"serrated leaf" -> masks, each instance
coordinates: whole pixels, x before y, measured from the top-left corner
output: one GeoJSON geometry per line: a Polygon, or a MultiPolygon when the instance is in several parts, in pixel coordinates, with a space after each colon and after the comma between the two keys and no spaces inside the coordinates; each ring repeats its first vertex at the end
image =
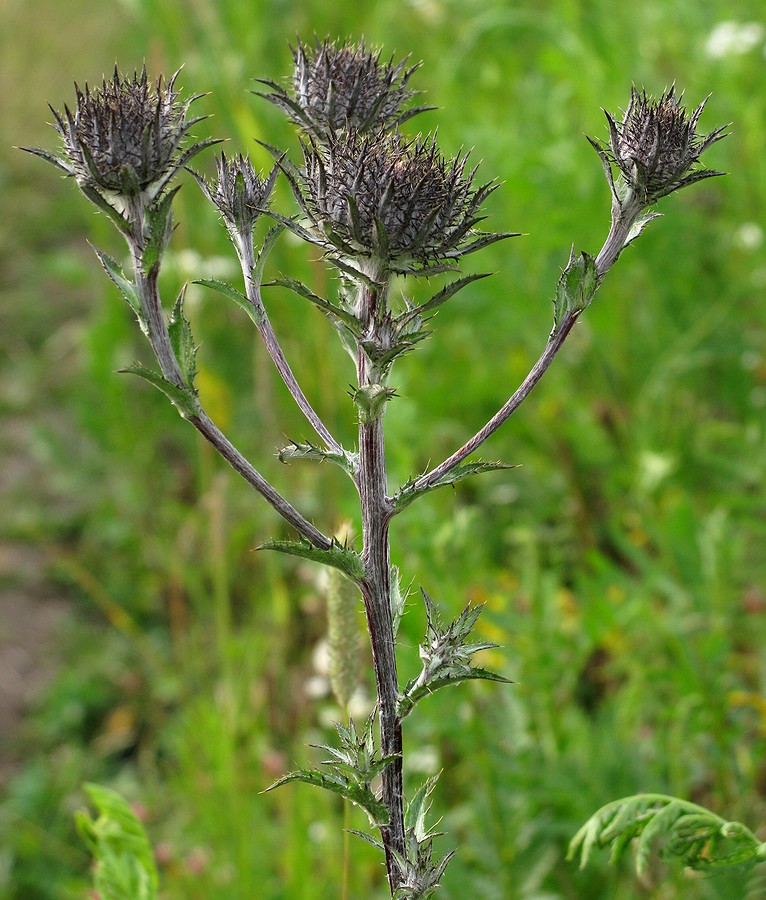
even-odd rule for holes
{"type": "Polygon", "coordinates": [[[272,550],[323,564],[340,570],[355,582],[359,582],[365,576],[365,569],[359,554],[333,541],[329,550],[322,550],[305,541],[272,540],[262,545],[257,549],[272,550]]]}
{"type": "Polygon", "coordinates": [[[489,276],[489,273],[480,273],[463,277],[448,284],[423,304],[415,306],[397,318],[396,324],[402,326],[407,324],[417,317],[434,311],[466,286],[489,276]]]}
{"type": "Polygon", "coordinates": [[[119,369],[119,373],[127,373],[139,376],[163,392],[171,401],[183,418],[192,418],[199,414],[200,408],[197,398],[191,390],[181,387],[170,382],[159,373],[147,368],[140,364],[119,369]]]}
{"type": "Polygon", "coordinates": [[[419,701],[434,693],[439,689],[472,680],[484,680],[507,684],[516,684],[512,680],[493,672],[477,667],[470,667],[465,673],[433,678],[426,683],[408,691],[407,689],[397,702],[397,714],[403,719],[408,715],[419,701]]]}
{"type": "Polygon", "coordinates": [[[564,318],[581,312],[586,309],[594,297],[599,285],[599,277],[594,258],[583,251],[577,257],[572,248],[567,266],[561,275],[557,284],[554,300],[554,334],[557,330],[564,318]]]}
{"type": "Polygon", "coordinates": [[[133,234],[133,227],[118,210],[113,207],[98,191],[86,184],[79,184],[80,189],[84,196],[106,215],[110,218],[113,223],[125,237],[131,238],[133,234]]]}
{"type": "Polygon", "coordinates": [[[353,829],[348,829],[347,832],[352,835],[356,836],[360,838],[382,852],[385,850],[383,843],[367,833],[353,829]]]}
{"type": "Polygon", "coordinates": [[[281,222],[269,229],[266,235],[256,258],[251,274],[254,282],[259,285],[261,284],[265,265],[269,255],[279,237],[284,230],[285,226],[281,222]]]}
{"type": "Polygon", "coordinates": [[[639,237],[648,224],[655,219],[660,218],[662,214],[654,212],[648,212],[638,217],[631,227],[629,231],[623,246],[626,247],[639,237]]]}
{"type": "Polygon", "coordinates": [[[294,442],[278,452],[279,462],[286,463],[296,460],[311,460],[319,462],[331,462],[339,466],[351,477],[355,476],[358,466],[358,455],[347,451],[337,452],[329,451],[307,442],[294,442]]]}
{"type": "Polygon", "coordinates": [[[146,332],[146,323],[143,315],[140,296],[135,282],[127,277],[119,263],[106,253],[91,245],[105,271],[116,286],[138,319],[143,331],[146,332]]]}
{"type": "Polygon", "coordinates": [[[340,322],[357,337],[360,333],[361,324],[355,316],[314,293],[306,285],[299,281],[283,275],[263,286],[281,286],[287,288],[297,295],[308,300],[325,314],[335,324],[340,322]]]}
{"type": "Polygon", "coordinates": [[[256,326],[259,327],[263,324],[263,316],[259,308],[249,300],[249,298],[231,285],[221,280],[215,279],[197,279],[193,283],[207,287],[220,293],[232,300],[242,309],[243,309],[256,326]]]}
{"type": "Polygon", "coordinates": [[[172,348],[186,383],[190,390],[194,391],[194,381],[196,374],[196,353],[197,349],[194,342],[190,324],[184,315],[183,307],[186,289],[184,284],[179,294],[170,317],[168,325],[168,332],[172,348]]]}
{"type": "Polygon", "coordinates": [[[381,801],[377,799],[369,787],[349,782],[343,779],[314,770],[295,770],[282,777],[260,793],[266,793],[285,784],[296,781],[306,783],[340,795],[350,802],[362,808],[367,814],[373,827],[384,827],[389,821],[389,812],[387,806],[381,801]]]}
{"type": "Polygon", "coordinates": [[[375,421],[382,416],[385,405],[395,396],[395,389],[376,383],[365,387],[352,389],[351,395],[358,410],[360,423],[367,424],[375,421]]]}
{"type": "Polygon", "coordinates": [[[161,260],[170,238],[172,231],[172,203],[177,191],[181,188],[176,187],[147,207],[146,212],[146,223],[148,235],[144,249],[141,256],[141,264],[144,272],[147,276],[156,272],[159,268],[161,260]]]}
{"type": "Polygon", "coordinates": [[[399,512],[408,506],[417,499],[427,493],[440,487],[453,484],[472,476],[494,471],[512,469],[518,466],[501,462],[475,461],[460,464],[440,478],[424,487],[416,489],[417,479],[413,479],[402,487],[393,497],[394,512],[399,512]]]}
{"type": "Polygon", "coordinates": [[[425,824],[425,818],[431,806],[431,797],[441,773],[439,772],[425,780],[408,803],[404,818],[405,829],[411,830],[419,844],[433,837],[437,834],[429,832],[425,824]]]}

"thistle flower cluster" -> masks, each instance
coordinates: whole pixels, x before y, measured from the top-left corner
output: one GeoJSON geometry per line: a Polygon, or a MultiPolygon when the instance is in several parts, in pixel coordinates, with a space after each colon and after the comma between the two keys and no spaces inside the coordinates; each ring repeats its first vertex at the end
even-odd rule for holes
{"type": "Polygon", "coordinates": [[[304,144],[304,165],[299,177],[292,179],[295,194],[317,243],[348,258],[372,260],[372,269],[382,272],[416,273],[441,262],[456,259],[472,250],[478,235],[473,229],[480,220],[479,207],[497,185],[491,182],[475,188],[472,184],[476,169],[467,170],[467,154],[448,160],[441,155],[434,140],[406,139],[398,133],[379,132],[367,135],[352,130],[323,145],[304,144]]]}
{"type": "Polygon", "coordinates": [[[397,64],[380,62],[380,50],[374,53],[366,50],[364,43],[339,45],[328,40],[321,43],[317,40],[313,49],[299,42],[293,50],[294,68],[291,92],[271,81],[260,81],[271,89],[272,93],[260,94],[285,111],[295,124],[316,139],[324,141],[340,131],[391,130],[426,108],[404,109],[405,104],[420,92],[407,89],[408,80],[420,65],[407,66],[407,57],[397,64]]]}
{"type": "Polygon", "coordinates": [[[725,136],[725,126],[717,128],[704,137],[697,133],[698,122],[707,101],[706,97],[690,116],[682,105],[683,94],[676,95],[674,85],[657,100],[648,97],[645,91],[640,92],[633,86],[630,101],[621,123],[605,110],[609,128],[609,144],[603,144],[591,138],[589,140],[601,157],[613,195],[620,203],[619,191],[614,182],[612,166],[616,167],[626,186],[644,208],[674,191],[703,179],[724,174],[718,171],[697,169],[702,153],[725,136]]]}
{"type": "Polygon", "coordinates": [[[63,115],[51,107],[55,120],[55,127],[63,141],[63,157],[58,157],[38,148],[24,148],[49,160],[78,181],[79,186],[89,195],[94,191],[103,197],[130,200],[143,196],[150,201],[158,196],[175,173],[198,152],[215,141],[201,141],[182,151],[181,144],[193,126],[207,117],[187,118],[189,105],[203,95],[198,93],[182,103],[174,86],[178,72],[163,86],[161,77],[151,86],[144,66],[139,74],[123,78],[116,69],[110,82],[104,79],[101,87],[91,90],[86,83],[84,92],[75,84],[77,103],[74,113],[65,105],[63,115]]]}

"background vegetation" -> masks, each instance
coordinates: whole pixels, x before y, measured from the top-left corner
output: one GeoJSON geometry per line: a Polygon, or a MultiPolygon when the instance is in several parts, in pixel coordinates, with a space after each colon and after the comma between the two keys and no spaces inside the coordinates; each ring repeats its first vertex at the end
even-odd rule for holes
{"type": "MultiPolygon", "coordinates": [[[[733,135],[712,150],[708,164],[732,173],[664,200],[661,219],[625,254],[541,387],[484,454],[521,467],[430,497],[396,521],[394,555],[404,574],[455,613],[469,600],[486,603],[484,634],[503,645],[491,664],[519,684],[468,686],[433,697],[406,726],[411,781],[444,768],[435,803],[444,814],[442,848],[460,846],[444,880],[445,899],[759,897],[758,872],[701,879],[658,865],[644,883],[601,858],[584,874],[563,860],[567,840],[598,806],[639,791],[673,792],[758,828],[766,805],[766,497],[766,339],[764,14],[758,0],[657,0],[619,5],[603,0],[380,0],[362,4],[280,0],[133,0],[105,3],[4,0],[0,177],[5,208],[0,225],[0,445],[6,458],[0,532],[5,558],[34,560],[31,568],[4,566],[6,585],[24,591],[40,565],[72,606],[51,651],[61,667],[13,740],[18,763],[0,807],[0,897],[17,900],[83,897],[88,860],[71,822],[85,779],[111,784],[139,805],[158,852],[167,900],[309,900],[337,896],[343,811],[323,794],[297,785],[262,797],[257,792],[292,765],[314,761],[306,743],[327,741],[335,710],[322,670],[323,595],[315,569],[252,550],[284,527],[197,439],[158,393],[113,373],[145,352],[133,322],[85,242],[122,254],[117,235],[49,168],[9,148],[13,144],[54,146],[45,102],[72,102],[71,80],[96,82],[114,66],[170,73],[183,63],[183,90],[211,92],[197,107],[216,116],[200,127],[269,164],[254,138],[295,150],[297,141],[274,108],[248,93],[251,77],[281,78],[292,70],[287,42],[295,36],[349,36],[425,62],[413,81],[439,109],[415,120],[451,154],[470,146],[484,176],[504,182],[488,203],[489,227],[527,234],[479,254],[469,265],[497,274],[474,285],[439,315],[436,335],[394,371],[399,394],[386,419],[394,485],[457,447],[506,399],[535,359],[550,328],[552,290],[572,244],[595,253],[608,227],[608,194],[599,161],[582,135],[604,136],[602,107],[618,112],[634,82],[657,94],[675,79],[693,105],[713,91],[702,130],[731,120],[733,135]]],[[[306,434],[244,317],[218,295],[192,294],[204,403],[278,487],[329,529],[353,514],[354,497],[339,473],[307,464],[281,468],[273,453],[287,439],[306,434]]],[[[266,297],[288,358],[333,433],[354,441],[349,365],[320,316],[278,288],[266,297]]],[[[168,298],[189,277],[236,275],[224,232],[191,182],[179,195],[179,223],[163,287],[168,298]]],[[[355,842],[350,896],[382,898],[383,871],[374,850],[355,842]]],[[[323,263],[284,239],[271,266],[327,290],[323,263]]],[[[415,667],[424,616],[416,604],[402,626],[402,673],[415,667]]],[[[284,183],[274,202],[293,209],[284,183]]]]}

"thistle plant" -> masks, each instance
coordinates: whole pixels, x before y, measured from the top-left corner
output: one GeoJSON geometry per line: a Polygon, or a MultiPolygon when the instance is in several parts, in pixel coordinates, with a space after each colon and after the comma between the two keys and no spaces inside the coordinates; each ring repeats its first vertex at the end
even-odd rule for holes
{"type": "MultiPolygon", "coordinates": [[[[300,131],[302,157],[297,163],[272,146],[275,164],[268,174],[259,174],[245,155],[219,156],[213,178],[191,172],[224,224],[243,272],[240,286],[208,279],[197,282],[232,299],[251,319],[284,383],[315,434],[285,447],[278,456],[285,463],[300,459],[335,463],[352,481],[358,491],[361,552],[322,531],[287,500],[235,447],[204,410],[195,386],[195,340],[184,312],[184,290],[167,310],[159,294],[159,273],[173,228],[173,204],[179,178],[193,157],[216,141],[193,141],[188,108],[201,94],[182,101],[175,87],[177,76],[150,84],[145,70],[131,78],[117,73],[96,90],[76,88],[77,106],[53,115],[63,146],[60,157],[43,149],[30,149],[74,178],[82,193],[113,221],[128,245],[128,268],[97,250],[101,264],[131,308],[157,359],[158,370],[136,365],[125,368],[165,392],[178,411],[295,531],[296,540],[272,540],[265,547],[331,567],[333,597],[339,597],[338,577],[362,598],[368,627],[377,696],[374,713],[361,729],[352,721],[337,724],[339,747],[325,746],[321,769],[291,771],[271,787],[298,780],[335,792],[366,811],[372,833],[361,835],[383,851],[391,896],[401,900],[429,897],[436,890],[452,852],[439,859],[433,853],[434,830],[425,823],[437,779],[429,779],[405,799],[402,721],[432,692],[468,680],[510,681],[474,663],[475,655],[496,645],[471,637],[482,607],[468,605],[454,621],[445,623],[434,600],[422,590],[428,629],[419,649],[421,672],[403,686],[397,674],[397,629],[406,607],[398,570],[392,563],[389,530],[395,517],[435,488],[509,466],[471,456],[516,411],[546,371],[623,250],[656,215],[653,204],[674,191],[720,172],[701,169],[700,155],[725,135],[721,127],[704,136],[697,131],[705,100],[689,116],[673,87],[656,100],[634,87],[622,122],[607,112],[608,142],[589,139],[601,158],[612,199],[610,228],[598,254],[572,251],[553,291],[553,327],[537,363],[496,414],[450,456],[391,492],[388,484],[384,427],[387,405],[394,400],[393,365],[430,335],[432,313],[484,274],[459,275],[462,257],[518,233],[481,231],[483,204],[498,184],[480,180],[466,153],[446,156],[432,136],[406,136],[399,128],[426,107],[411,105],[417,94],[408,84],[417,66],[384,61],[361,45],[318,42],[293,49],[294,74],[287,86],[264,80],[260,94],[285,112],[300,131]],[[325,315],[356,365],[356,383],[351,391],[358,428],[356,447],[342,447],[320,418],[294,376],[271,325],[261,294],[269,252],[285,230],[322,250],[325,262],[339,276],[336,296],[319,296],[307,285],[284,275],[267,282],[288,287],[325,315]],[[402,278],[443,276],[449,278],[426,299],[416,304],[398,289],[402,278]],[[279,177],[287,179],[297,203],[297,213],[270,209],[271,190],[279,177]],[[255,225],[264,216],[273,223],[259,247],[254,242],[255,225]]],[[[343,643],[337,629],[354,627],[346,612],[334,610],[334,648],[343,643]]],[[[589,832],[576,843],[589,847],[604,835],[589,832]]],[[[340,664],[337,691],[348,699],[340,664]]]]}

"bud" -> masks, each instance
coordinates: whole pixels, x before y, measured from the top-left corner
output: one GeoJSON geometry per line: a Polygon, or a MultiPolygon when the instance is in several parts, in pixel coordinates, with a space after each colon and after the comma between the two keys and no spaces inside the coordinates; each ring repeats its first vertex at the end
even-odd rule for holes
{"type": "Polygon", "coordinates": [[[257,219],[267,207],[274,185],[277,173],[276,166],[265,180],[261,179],[254,169],[249,159],[240,154],[229,161],[222,152],[217,161],[217,180],[209,183],[198,173],[192,172],[206,196],[219,211],[232,237],[247,237],[251,235],[257,219]]]}
{"type": "Polygon", "coordinates": [[[671,86],[657,101],[647,96],[645,91],[632,88],[630,102],[620,124],[610,113],[605,112],[609,124],[610,138],[608,146],[590,138],[589,140],[602,158],[613,195],[619,204],[620,199],[612,177],[612,165],[616,165],[625,183],[644,207],[649,206],[661,198],[676,190],[706,178],[718,176],[725,173],[711,170],[706,171],[696,168],[703,152],[725,136],[725,126],[716,129],[706,136],[698,135],[696,127],[708,99],[703,100],[690,117],[681,103],[684,94],[675,95],[675,87],[671,86]]]}
{"type": "Polygon", "coordinates": [[[429,106],[405,110],[403,106],[420,92],[409,90],[406,84],[419,65],[406,67],[407,58],[397,64],[380,62],[380,51],[373,53],[365,50],[364,44],[339,46],[327,40],[321,43],[317,40],[313,49],[300,43],[292,52],[295,64],[291,93],[271,81],[263,81],[274,93],[260,94],[285,111],[295,123],[316,140],[325,141],[338,131],[353,129],[362,132],[393,129],[429,106]]]}
{"type": "Polygon", "coordinates": [[[304,168],[291,177],[291,183],[317,243],[346,258],[372,261],[359,267],[376,272],[421,273],[455,259],[506,235],[483,235],[473,228],[483,217],[479,215],[480,206],[497,185],[491,182],[474,189],[472,182],[476,169],[466,172],[467,154],[448,160],[441,155],[434,141],[408,140],[397,133],[378,132],[369,136],[353,131],[334,137],[326,146],[304,145],[304,168]]]}
{"type": "Polygon", "coordinates": [[[77,103],[74,113],[65,105],[63,116],[51,107],[55,120],[54,126],[63,140],[63,157],[58,157],[37,148],[24,148],[52,162],[76,180],[85,193],[93,200],[93,191],[101,197],[120,198],[124,201],[143,197],[150,201],[157,197],[177,170],[202,149],[217,141],[205,140],[181,151],[180,145],[192,126],[206,117],[187,118],[188,106],[202,95],[196,94],[183,103],[179,101],[174,85],[178,72],[164,85],[160,76],[155,86],[149,85],[145,65],[140,74],[134,73],[132,79],[120,76],[116,68],[111,82],[104,79],[102,87],[91,90],[86,83],[84,92],[75,84],[77,103]]]}

